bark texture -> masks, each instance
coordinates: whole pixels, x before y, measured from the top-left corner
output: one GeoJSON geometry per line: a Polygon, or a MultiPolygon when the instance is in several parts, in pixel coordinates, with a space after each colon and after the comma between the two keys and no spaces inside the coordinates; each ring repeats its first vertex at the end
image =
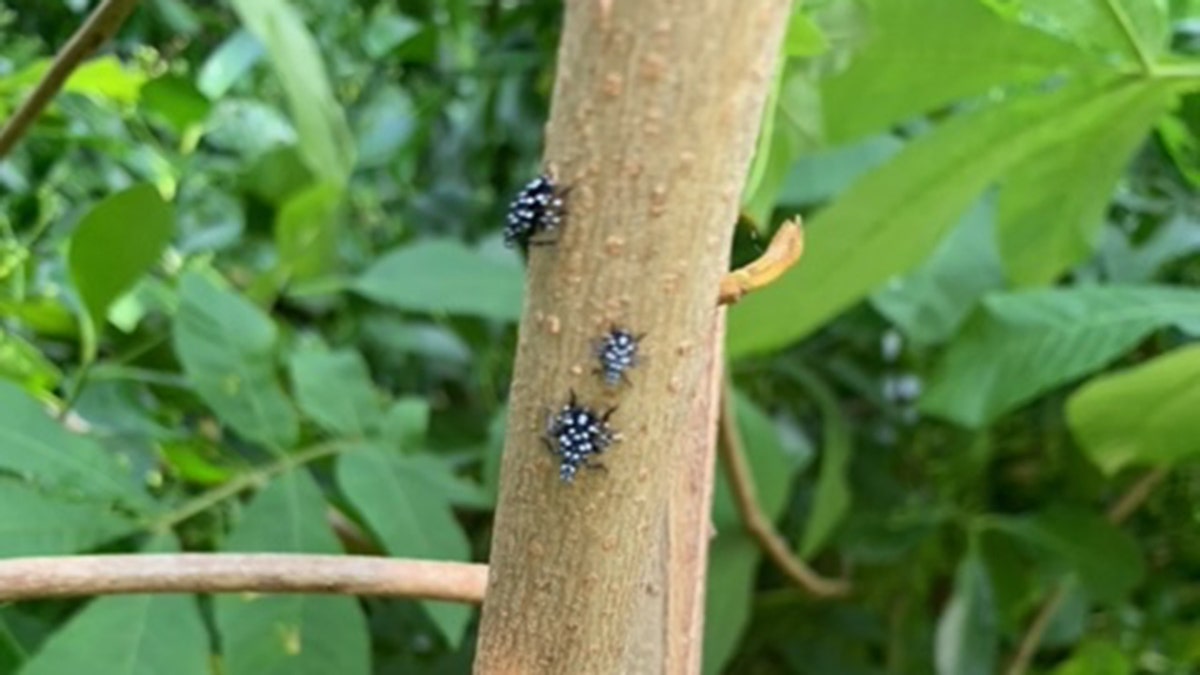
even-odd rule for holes
{"type": "Polygon", "coordinates": [[[302,593],[370,595],[476,603],[481,600],[486,583],[487,568],[481,565],[362,556],[249,553],[245,554],[120,554],[22,558],[0,561],[0,602],[48,598],[137,593],[302,593]]]}
{"type": "Polygon", "coordinates": [[[723,319],[717,303],[742,189],[790,6],[789,0],[574,0],[567,3],[546,151],[547,165],[560,184],[570,186],[567,222],[557,245],[533,247],[510,402],[509,423],[476,666],[477,673],[649,673],[698,671],[723,319]],[[599,411],[618,405],[610,423],[624,438],[603,456],[604,471],[582,471],[572,486],[559,482],[556,460],[540,442],[548,414],[565,404],[574,390],[581,402],[599,411]],[[629,374],[629,383],[610,390],[595,373],[594,341],[614,324],[642,334],[642,363],[629,374]]]}

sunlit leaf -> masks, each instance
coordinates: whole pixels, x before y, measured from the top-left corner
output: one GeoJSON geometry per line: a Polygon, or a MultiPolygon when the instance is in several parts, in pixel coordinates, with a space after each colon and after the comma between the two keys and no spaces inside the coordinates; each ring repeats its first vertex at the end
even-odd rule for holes
{"type": "Polygon", "coordinates": [[[980,95],[999,85],[1043,80],[1054,72],[1087,64],[1092,59],[1071,45],[1001,17],[978,1],[946,0],[870,0],[870,39],[846,70],[826,80],[823,87],[826,127],[830,140],[839,141],[854,138],[963,98],[980,95]]]}
{"type": "Polygon", "coordinates": [[[231,4],[247,29],[264,45],[288,99],[292,116],[298,131],[302,153],[309,167],[325,180],[336,185],[344,185],[354,165],[354,142],[340,105],[336,99],[321,56],[321,49],[287,0],[232,0],[231,4]]]}
{"type": "Polygon", "coordinates": [[[1049,283],[1093,251],[1097,243],[1104,216],[1118,180],[1124,172],[1132,154],[1143,142],[1156,121],[1165,113],[1175,96],[1169,88],[1152,89],[1114,118],[1098,119],[1068,142],[1031,157],[1015,168],[1001,191],[997,232],[1000,254],[1013,285],[1043,285],[1049,283]]]}
{"type": "Polygon", "coordinates": [[[1125,62],[1138,63],[1143,55],[1153,60],[1168,48],[1169,21],[1166,3],[1161,0],[1006,0],[1002,3],[997,0],[990,0],[998,5],[1003,4],[1007,10],[1024,23],[1101,53],[1120,55],[1125,62]]]}
{"type": "Polygon", "coordinates": [[[38,350],[38,348],[15,333],[7,330],[0,330],[0,378],[18,383],[32,392],[41,392],[48,391],[58,384],[62,375],[58,368],[38,350]]]}
{"type": "Polygon", "coordinates": [[[198,90],[211,99],[221,98],[230,88],[236,82],[260,60],[265,52],[262,43],[245,29],[239,29],[230,34],[209,56],[200,67],[197,82],[198,90]]]}
{"type": "Polygon", "coordinates": [[[1106,472],[1113,473],[1128,465],[1168,466],[1200,455],[1200,385],[1200,345],[1192,345],[1174,350],[1138,366],[1094,379],[1075,392],[1067,403],[1066,412],[1071,429],[1086,454],[1106,472]]]}
{"type": "Polygon", "coordinates": [[[82,218],[70,240],[69,264],[72,279],[94,325],[103,325],[109,306],[158,261],[173,232],[174,212],[153,186],[142,184],[112,195],[98,203],[82,218]]]}
{"type": "Polygon", "coordinates": [[[1025,159],[1074,137],[1078,130],[1091,127],[1098,119],[1110,119],[1149,97],[1158,98],[1163,84],[1112,80],[1102,85],[1082,85],[1035,97],[1024,97],[974,113],[958,116],[909,144],[893,161],[860,179],[830,207],[814,216],[806,228],[806,252],[803,261],[774,284],[745,298],[731,310],[728,349],[734,357],[775,348],[803,337],[896,274],[905,272],[928,256],[957,219],[988,185],[1025,159]]]}

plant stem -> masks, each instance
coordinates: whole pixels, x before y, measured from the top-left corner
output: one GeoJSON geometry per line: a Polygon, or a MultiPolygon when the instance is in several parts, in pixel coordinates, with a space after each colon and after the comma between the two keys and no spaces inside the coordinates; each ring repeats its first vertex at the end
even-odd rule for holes
{"type": "Polygon", "coordinates": [[[804,561],[793,555],[786,541],[774,528],[770,519],[763,512],[758,501],[752,475],[746,461],[744,447],[737,431],[730,393],[727,386],[724,394],[719,426],[718,451],[730,483],[737,507],[746,529],[757,542],[769,559],[792,581],[815,596],[825,598],[842,596],[850,592],[850,585],[846,581],[826,579],[809,567],[804,561]]]}
{"type": "MultiPolygon", "coordinates": [[[[1022,638],[1006,672],[1009,675],[1023,675],[1027,672],[1050,622],[1066,599],[1068,588],[1068,581],[1064,580],[1059,582],[1039,609],[1022,638]]],[[[1166,468],[1156,468],[1146,473],[1129,488],[1109,509],[1106,516],[1109,522],[1116,526],[1126,521],[1146,500],[1156,487],[1170,474],[1166,468]]]]}
{"type": "Polygon", "coordinates": [[[49,68],[30,94],[0,130],[0,159],[5,157],[62,87],[73,70],[89,55],[113,36],[137,4],[137,0],[105,0],[99,4],[56,56],[49,68]]]}
{"type": "Polygon", "coordinates": [[[468,603],[481,603],[486,584],[487,566],[480,564],[411,560],[365,556],[255,553],[249,554],[128,554],[22,558],[0,561],[0,602],[51,598],[139,593],[304,593],[401,597],[468,603]]]}
{"type": "Polygon", "coordinates": [[[271,477],[311,462],[340,453],[346,449],[347,445],[341,442],[331,442],[310,447],[295,454],[285,456],[263,467],[240,475],[213,489],[198,496],[147,524],[146,530],[153,532],[164,531],[248,489],[265,484],[271,477]]]}

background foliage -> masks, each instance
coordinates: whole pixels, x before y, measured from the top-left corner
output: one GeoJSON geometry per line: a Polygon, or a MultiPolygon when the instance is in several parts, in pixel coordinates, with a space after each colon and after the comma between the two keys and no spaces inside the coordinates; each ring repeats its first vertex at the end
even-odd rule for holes
{"type": "MultiPolygon", "coordinates": [[[[737,417],[764,508],[803,558],[856,584],[851,599],[818,602],[788,585],[743,531],[724,482],[717,489],[705,669],[714,673],[994,673],[1004,665],[1042,603],[1060,594],[1034,669],[1048,673],[1184,673],[1200,671],[1199,429],[1200,207],[1200,5],[1186,0],[816,0],[795,11],[747,188],[739,258],[755,255],[754,235],[796,211],[808,214],[809,250],[797,270],[732,310],[728,346],[737,390],[737,417]],[[1121,528],[1103,514],[1139,478],[1166,469],[1167,479],[1121,528]]],[[[507,195],[537,171],[561,10],[557,2],[239,0],[217,3],[147,0],[108,50],[86,64],[0,171],[0,556],[90,551],[370,551],[421,558],[485,560],[522,282],[522,264],[497,238],[507,195]]],[[[0,607],[0,673],[74,673],[107,663],[111,673],[210,672],[217,653],[224,673],[464,672],[471,660],[476,615],[462,606],[346,598],[131,597],[0,607]]],[[[86,0],[0,1],[0,115],[9,115],[90,7],[86,0]]]]}

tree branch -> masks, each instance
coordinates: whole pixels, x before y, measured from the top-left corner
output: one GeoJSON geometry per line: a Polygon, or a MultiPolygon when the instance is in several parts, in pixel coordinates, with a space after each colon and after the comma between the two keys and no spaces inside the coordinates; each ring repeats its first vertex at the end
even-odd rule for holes
{"type": "MultiPolygon", "coordinates": [[[[1063,581],[1058,583],[1050,595],[1039,609],[1022,638],[1007,670],[1007,675],[1025,675],[1035,656],[1044,634],[1067,596],[1067,582],[1063,581]]],[[[1156,468],[1146,473],[1129,488],[1109,509],[1106,516],[1109,522],[1116,526],[1126,521],[1146,500],[1157,486],[1162,483],[1170,472],[1164,468],[1156,468]]]]}
{"type": "Polygon", "coordinates": [[[136,4],[138,0],[104,0],[93,11],[88,18],[56,56],[50,67],[30,94],[22,103],[0,131],[0,159],[4,158],[62,87],[71,73],[81,61],[110,39],[124,22],[136,4]]]}
{"type": "Polygon", "coordinates": [[[731,397],[726,386],[719,425],[720,432],[718,450],[730,482],[737,507],[747,531],[752,535],[769,559],[792,581],[815,596],[825,598],[842,596],[850,592],[850,584],[842,580],[826,579],[809,567],[804,561],[793,555],[786,541],[774,528],[770,520],[760,508],[752,475],[745,459],[745,451],[736,427],[731,397]]]}
{"type": "Polygon", "coordinates": [[[301,593],[385,596],[479,604],[482,600],[487,578],[487,565],[341,555],[253,554],[139,554],[22,558],[0,561],[0,601],[137,593],[301,593]]]}
{"type": "Polygon", "coordinates": [[[544,167],[569,190],[566,222],[554,244],[530,250],[525,299],[509,395],[509,413],[489,563],[489,585],[481,616],[475,673],[684,672],[698,662],[702,641],[677,636],[698,634],[707,529],[685,519],[686,514],[707,517],[711,452],[717,405],[704,405],[714,364],[721,364],[717,290],[728,268],[734,223],[791,7],[789,1],[681,3],[673,0],[566,2],[545,144],[544,167]],[[623,439],[602,457],[605,471],[583,471],[570,486],[560,482],[555,459],[543,446],[547,415],[573,399],[597,412],[613,410],[610,425],[623,439]],[[615,325],[645,336],[638,354],[646,356],[623,387],[611,387],[593,373],[594,341],[615,325]],[[691,555],[689,570],[671,569],[671,563],[691,555]]]}

